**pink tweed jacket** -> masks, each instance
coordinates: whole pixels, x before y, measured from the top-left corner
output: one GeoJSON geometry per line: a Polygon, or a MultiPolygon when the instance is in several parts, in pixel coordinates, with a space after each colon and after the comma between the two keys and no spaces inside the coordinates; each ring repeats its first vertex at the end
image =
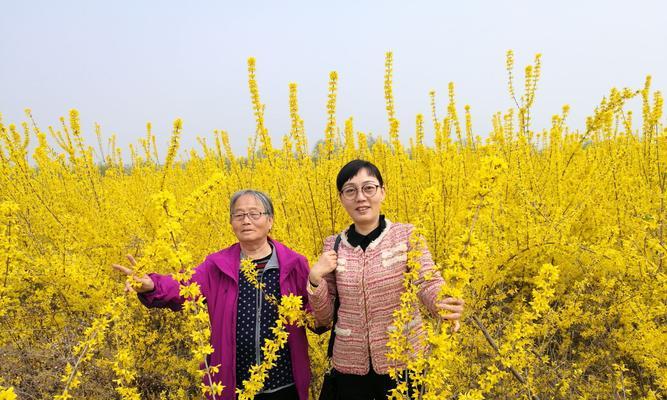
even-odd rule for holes
{"type": "MultiPolygon", "coordinates": [[[[380,236],[369,245],[364,253],[360,247],[353,248],[347,240],[346,231],[342,232],[338,253],[337,267],[334,273],[325,276],[325,280],[315,288],[308,286],[309,301],[318,326],[329,326],[332,320],[334,298],[337,294],[341,301],[335,328],[336,336],[333,352],[333,365],[336,370],[345,374],[367,375],[370,363],[377,374],[386,374],[391,363],[386,359],[388,337],[393,319],[392,312],[400,306],[400,296],[403,291],[402,285],[413,226],[408,224],[394,223],[387,220],[387,226],[380,236]]],[[[424,248],[420,261],[422,266],[417,284],[419,285],[419,298],[432,313],[436,312],[435,300],[440,288],[444,282],[440,274],[436,271],[429,251],[424,248]],[[428,281],[423,278],[425,274],[433,275],[428,281]]],[[[413,346],[418,347],[418,338],[423,332],[421,318],[417,312],[410,324],[413,329],[409,340],[413,346]]],[[[336,236],[330,236],[325,240],[324,251],[332,250],[336,236]]]]}

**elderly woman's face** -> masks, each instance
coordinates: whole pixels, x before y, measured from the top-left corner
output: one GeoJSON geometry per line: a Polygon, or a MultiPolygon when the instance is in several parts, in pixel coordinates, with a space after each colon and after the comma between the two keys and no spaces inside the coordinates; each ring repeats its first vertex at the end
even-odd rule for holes
{"type": "Polygon", "coordinates": [[[341,202],[355,224],[365,224],[374,223],[379,217],[381,204],[385,197],[385,190],[381,187],[377,178],[368,174],[367,170],[363,168],[353,177],[343,185],[340,197],[341,202]]]}
{"type": "Polygon", "coordinates": [[[266,211],[260,201],[254,195],[244,195],[239,197],[234,205],[231,220],[232,228],[239,242],[245,242],[250,243],[265,240],[272,226],[273,218],[265,214],[266,211]],[[255,220],[252,216],[260,213],[259,217],[255,220]]]}

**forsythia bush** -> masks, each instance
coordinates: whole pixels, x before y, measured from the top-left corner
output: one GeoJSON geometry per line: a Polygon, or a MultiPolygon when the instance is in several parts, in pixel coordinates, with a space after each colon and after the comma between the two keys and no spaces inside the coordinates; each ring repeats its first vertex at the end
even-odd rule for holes
{"type": "MultiPolygon", "coordinates": [[[[459,333],[425,315],[425,350],[413,355],[405,338],[411,311],[420,309],[411,283],[419,275],[415,254],[409,254],[402,308],[395,311],[395,330],[388,348],[390,359],[407,361],[408,371],[391,371],[400,384],[391,396],[403,399],[411,385],[416,399],[540,398],[663,398],[667,393],[667,130],[662,123],[663,95],[650,91],[650,76],[640,90],[612,89],[590,116],[583,130],[568,129],[566,105],[547,128],[534,129],[530,118],[540,74],[540,56],[524,72],[525,87],[517,93],[512,52],[508,52],[509,92],[517,107],[493,115],[493,128],[484,141],[473,133],[470,107],[464,107],[461,119],[451,83],[445,107],[438,106],[435,92],[431,92],[434,146],[424,144],[425,118],[419,114],[412,128],[396,120],[392,90],[392,57],[387,54],[385,84],[388,136],[376,139],[354,129],[352,118],[339,127],[336,111],[337,73],[330,74],[327,128],[311,153],[298,107],[296,84],[290,84],[291,130],[277,147],[270,140],[255,75],[255,60],[248,60],[250,90],[257,128],[244,156],[232,154],[226,132],[216,132],[211,143],[201,137],[201,150],[178,153],[182,122],[176,119],[167,155],[159,155],[151,127],[125,157],[112,137],[106,147],[99,126],[95,127],[100,146],[84,144],[78,112],[74,110],[55,127],[42,131],[27,110],[27,123],[0,125],[0,399],[78,398],[167,399],[197,398],[220,389],[202,382],[202,377],[218,366],[199,367],[210,353],[207,313],[197,286],[183,286],[181,293],[189,299],[183,313],[148,309],[123,292],[124,278],[109,267],[131,253],[137,260],[137,272],[179,273],[184,281],[205,255],[235,243],[228,217],[229,196],[241,187],[267,191],[275,201],[277,218],[271,235],[315,262],[326,236],[339,231],[351,222],[338,202],[334,179],[339,167],[353,158],[369,159],[381,168],[388,192],[383,209],[389,219],[416,225],[415,249],[424,239],[448,284],[442,294],[463,297],[468,307],[459,333]],[[629,100],[642,102],[641,117],[626,111],[629,100]]],[[[326,366],[326,335],[309,334],[315,394],[326,366]]],[[[273,348],[284,342],[284,324],[307,318],[298,312],[302,299],[283,299],[273,348]]],[[[257,366],[258,376],[244,388],[253,392],[270,362],[257,366]]]]}

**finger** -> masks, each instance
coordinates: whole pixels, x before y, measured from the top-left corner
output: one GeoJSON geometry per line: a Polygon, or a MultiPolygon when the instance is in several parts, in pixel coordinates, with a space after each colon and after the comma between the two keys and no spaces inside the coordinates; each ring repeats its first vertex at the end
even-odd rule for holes
{"type": "Polygon", "coordinates": [[[463,305],[466,303],[461,299],[452,297],[448,297],[442,300],[442,301],[448,304],[463,305]]]}
{"type": "Polygon", "coordinates": [[[457,320],[455,320],[452,324],[451,331],[454,333],[459,331],[460,327],[461,326],[459,321],[457,320]]]}
{"type": "Polygon", "coordinates": [[[134,257],[130,254],[127,254],[126,257],[129,261],[132,266],[136,266],[136,261],[134,257]]]}
{"type": "Polygon", "coordinates": [[[131,293],[135,291],[132,287],[131,283],[128,281],[126,281],[125,284],[125,292],[127,293],[131,293]]]}
{"type": "Polygon", "coordinates": [[[112,267],[117,270],[121,272],[126,275],[133,275],[134,273],[135,272],[131,269],[121,265],[117,264],[112,264],[112,267]]]}
{"type": "Polygon", "coordinates": [[[446,314],[441,314],[441,318],[445,320],[455,321],[460,319],[462,315],[459,313],[450,313],[446,314]]]}
{"type": "Polygon", "coordinates": [[[454,308],[442,307],[440,309],[441,314],[455,314],[462,315],[463,313],[463,309],[458,308],[454,308]]]}
{"type": "Polygon", "coordinates": [[[440,310],[444,310],[458,313],[462,313],[464,311],[464,307],[461,305],[452,305],[444,303],[440,302],[442,303],[438,303],[438,306],[440,310]]]}
{"type": "Polygon", "coordinates": [[[437,302],[438,308],[442,309],[443,310],[447,310],[461,312],[464,310],[463,304],[455,303],[449,303],[445,301],[441,300],[437,302]]]}

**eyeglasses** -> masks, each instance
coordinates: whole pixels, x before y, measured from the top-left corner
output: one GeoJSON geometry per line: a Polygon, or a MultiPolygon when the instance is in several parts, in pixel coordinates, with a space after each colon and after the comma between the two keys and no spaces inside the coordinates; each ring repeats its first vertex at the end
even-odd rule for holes
{"type": "Polygon", "coordinates": [[[235,213],[231,214],[231,219],[234,221],[242,221],[244,220],[246,216],[248,216],[250,220],[256,221],[259,220],[262,215],[268,215],[268,213],[266,212],[255,211],[252,211],[248,212],[243,212],[235,213]]]}
{"type": "Polygon", "coordinates": [[[359,190],[367,197],[373,197],[376,193],[378,188],[381,187],[379,184],[370,184],[368,183],[363,185],[360,189],[356,187],[352,186],[345,187],[340,193],[344,199],[348,200],[352,200],[356,198],[359,190]]]}

